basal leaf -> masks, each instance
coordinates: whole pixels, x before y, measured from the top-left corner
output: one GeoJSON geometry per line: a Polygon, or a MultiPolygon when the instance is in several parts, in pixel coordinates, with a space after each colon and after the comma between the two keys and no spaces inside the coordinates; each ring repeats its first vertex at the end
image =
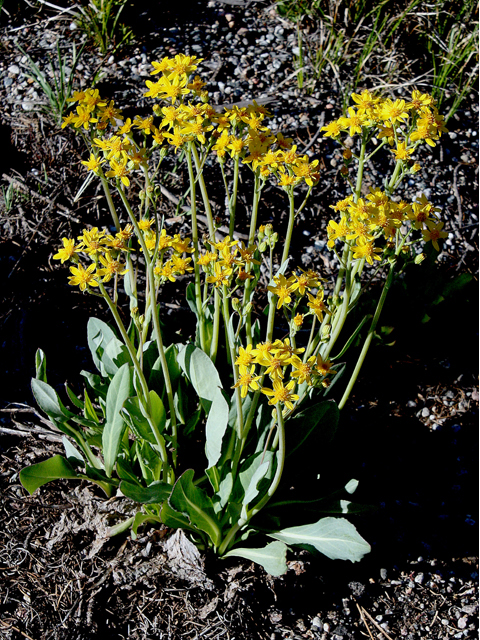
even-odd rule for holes
{"type": "Polygon", "coordinates": [[[46,383],[47,383],[46,368],[46,358],[45,354],[41,349],[37,349],[35,357],[36,378],[46,383]]]}
{"type": "Polygon", "coordinates": [[[120,448],[121,441],[126,425],[122,417],[121,413],[125,400],[133,393],[132,370],[128,363],[124,363],[118,370],[111,382],[107,393],[106,406],[106,421],[102,436],[103,452],[106,476],[110,477],[120,448]]]}
{"type": "Polygon", "coordinates": [[[200,488],[193,484],[193,479],[194,473],[193,469],[189,469],[180,476],[176,482],[169,501],[171,506],[175,510],[187,515],[192,525],[208,534],[215,546],[220,545],[220,538],[221,534],[214,509],[213,503],[206,493],[200,488]]]}
{"type": "Polygon", "coordinates": [[[49,385],[41,380],[33,378],[31,382],[32,391],[36,401],[41,409],[50,417],[63,422],[72,416],[73,414],[64,407],[54,389],[49,385]]]}
{"type": "Polygon", "coordinates": [[[266,572],[275,577],[285,574],[287,570],[286,557],[287,546],[281,542],[278,541],[267,544],[264,548],[235,548],[226,553],[223,557],[227,557],[238,556],[252,561],[263,566],[266,572]]]}
{"type": "Polygon", "coordinates": [[[120,489],[125,496],[137,502],[145,504],[159,504],[168,499],[172,491],[172,486],[166,483],[158,481],[153,483],[146,488],[123,480],[120,484],[120,489]]]}
{"type": "Polygon", "coordinates": [[[73,465],[78,466],[84,466],[85,462],[83,456],[72,444],[64,435],[62,441],[68,461],[73,465]]]}
{"type": "Polygon", "coordinates": [[[101,363],[101,356],[107,344],[111,339],[116,337],[114,332],[111,327],[101,320],[94,318],[90,318],[87,324],[87,335],[88,345],[91,352],[92,358],[97,369],[102,373],[104,373],[101,363]]]}
{"type": "Polygon", "coordinates": [[[21,470],[19,475],[20,481],[24,488],[31,494],[41,486],[53,480],[62,479],[79,479],[77,473],[67,459],[59,455],[56,455],[45,461],[32,465],[21,470]]]}
{"type": "Polygon", "coordinates": [[[207,458],[209,468],[215,465],[218,461],[221,455],[222,443],[228,424],[229,418],[229,406],[220,389],[217,389],[208,416],[206,424],[206,436],[205,451],[207,458]]]}
{"type": "Polygon", "coordinates": [[[214,399],[218,388],[222,389],[220,378],[216,369],[210,358],[200,349],[190,344],[180,350],[178,357],[178,361],[185,374],[192,384],[207,412],[214,399]]]}
{"type": "Polygon", "coordinates": [[[363,556],[371,550],[370,546],[358,533],[355,527],[345,519],[341,518],[326,517],[313,524],[288,528],[268,535],[289,545],[297,545],[301,547],[312,547],[332,560],[339,559],[355,562],[360,560],[363,556]]]}

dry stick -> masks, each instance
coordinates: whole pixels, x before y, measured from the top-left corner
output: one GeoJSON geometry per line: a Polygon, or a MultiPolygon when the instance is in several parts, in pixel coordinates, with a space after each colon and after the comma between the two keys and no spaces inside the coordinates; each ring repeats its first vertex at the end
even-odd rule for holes
{"type": "Polygon", "coordinates": [[[361,614],[364,613],[376,627],[387,639],[388,640],[392,640],[391,636],[388,635],[385,631],[373,618],[363,607],[360,607],[357,603],[357,607],[359,608],[361,614]]]}
{"type": "Polygon", "coordinates": [[[357,602],[356,605],[360,613],[363,623],[364,623],[369,635],[371,639],[371,640],[375,640],[371,632],[363,614],[361,607],[360,607],[357,602]]]}
{"type": "Polygon", "coordinates": [[[33,638],[22,631],[18,628],[12,625],[9,625],[2,620],[0,620],[1,625],[2,624],[4,628],[8,630],[12,629],[19,633],[28,640],[33,640],[33,638]]]}

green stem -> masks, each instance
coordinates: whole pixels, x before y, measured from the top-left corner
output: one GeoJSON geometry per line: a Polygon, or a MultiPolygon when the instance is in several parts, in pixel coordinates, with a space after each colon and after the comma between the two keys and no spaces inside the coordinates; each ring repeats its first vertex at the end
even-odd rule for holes
{"type": "Polygon", "coordinates": [[[210,238],[212,242],[215,242],[215,229],[211,207],[208,196],[205,181],[203,175],[203,171],[200,170],[200,162],[197,150],[195,144],[192,142],[190,146],[194,158],[197,176],[200,187],[206,215],[210,238]]]}
{"type": "MultiPolygon", "coordinates": [[[[257,170],[254,175],[254,193],[248,243],[248,247],[252,246],[254,242],[257,224],[259,200],[261,192],[259,171],[257,170]]],[[[252,332],[251,309],[246,313],[246,334],[247,344],[252,344],[252,332]]],[[[252,281],[250,278],[246,280],[244,292],[243,303],[244,309],[248,305],[251,299],[251,293],[252,281]]],[[[247,265],[245,269],[248,274],[250,271],[250,265],[247,265]]]]}
{"type": "Polygon", "coordinates": [[[288,192],[289,202],[289,219],[287,231],[286,235],[285,240],[284,248],[282,256],[281,267],[287,259],[289,255],[290,246],[292,237],[295,218],[294,195],[293,189],[288,192]]]}
{"type": "Polygon", "coordinates": [[[119,232],[120,230],[120,224],[119,220],[111,194],[108,182],[100,167],[99,175],[102,185],[107,201],[110,212],[115,225],[116,231],[119,232]]]}
{"type": "Polygon", "coordinates": [[[341,410],[347,401],[361,369],[372,341],[380,315],[384,305],[387,294],[392,283],[395,269],[395,262],[390,263],[390,269],[379,300],[377,307],[361,352],[358,359],[354,370],[351,376],[345,391],[338,406],[341,410]]]}
{"type": "Polygon", "coordinates": [[[213,324],[212,337],[210,349],[210,358],[215,365],[218,348],[221,312],[220,295],[217,289],[215,289],[214,294],[214,317],[213,324]]]}
{"type": "Polygon", "coordinates": [[[173,442],[172,459],[174,464],[176,464],[176,451],[177,427],[172,386],[165,354],[156,302],[156,293],[154,275],[154,268],[144,241],[143,235],[138,225],[137,221],[123,190],[118,186],[118,190],[126,210],[135,229],[136,234],[142,248],[147,272],[147,278],[149,302],[151,310],[155,338],[160,359],[164,378],[170,413],[170,422],[173,442]]]}
{"type": "Polygon", "coordinates": [[[190,184],[191,202],[192,230],[192,241],[194,249],[194,271],[195,293],[198,320],[199,324],[200,344],[203,351],[205,351],[206,345],[205,318],[203,309],[200,274],[200,265],[198,264],[199,254],[198,227],[196,209],[196,198],[195,179],[193,171],[192,156],[193,143],[189,143],[186,153],[189,175],[190,184]]]}
{"type": "Polygon", "coordinates": [[[236,533],[256,515],[269,501],[279,486],[284,467],[285,457],[285,431],[284,420],[282,412],[282,407],[279,402],[276,407],[277,413],[277,429],[278,443],[277,468],[272,482],[266,494],[261,499],[247,514],[247,518],[241,518],[229,531],[219,548],[219,555],[223,555],[234,542],[236,533]]]}
{"type": "MultiPolygon", "coordinates": [[[[222,285],[223,310],[224,322],[226,329],[226,338],[232,366],[234,384],[238,383],[238,369],[235,363],[235,345],[231,343],[229,333],[227,328],[229,323],[229,308],[226,285],[222,285]]],[[[243,439],[243,415],[241,393],[240,387],[235,387],[235,393],[237,412],[237,434],[240,441],[243,439]]]]}
{"type": "Polygon", "coordinates": [[[234,174],[233,191],[231,196],[229,199],[229,207],[230,215],[229,232],[230,238],[233,238],[236,210],[238,188],[239,168],[239,156],[236,156],[234,162],[234,174]]]}

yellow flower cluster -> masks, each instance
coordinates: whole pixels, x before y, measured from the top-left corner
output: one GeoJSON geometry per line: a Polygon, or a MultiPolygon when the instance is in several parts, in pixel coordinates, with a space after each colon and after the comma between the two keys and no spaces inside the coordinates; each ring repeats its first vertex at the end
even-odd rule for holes
{"type": "Polygon", "coordinates": [[[113,101],[108,102],[100,97],[98,90],[92,89],[75,93],[71,101],[78,103],[76,110],[64,118],[62,128],[70,125],[77,129],[82,128],[91,133],[94,149],[88,161],[82,161],[87,169],[99,175],[103,170],[102,165],[108,161],[109,169],[104,175],[120,180],[126,187],[130,185],[129,173],[145,166],[152,149],[158,146],[172,146],[176,152],[192,141],[196,141],[216,153],[219,160],[223,162],[227,154],[258,170],[262,177],[275,176],[279,185],[287,189],[303,182],[312,187],[319,179],[318,159],[310,162],[308,155],[298,155],[296,145],[292,146],[292,140],[284,138],[281,133],[275,134],[265,125],[264,119],[271,114],[262,106],[255,102],[247,107],[233,107],[220,114],[207,102],[208,94],[203,88],[205,84],[198,75],[189,83],[189,77],[201,60],[193,56],[179,54],[172,58],[165,57],[159,62],[152,62],[153,70],[150,75],[162,74],[157,81],[146,80],[148,90],[144,96],[165,101],[164,107],[156,103],[153,107],[154,115],[144,118],[136,116],[133,121],[129,118],[119,127],[118,122],[124,119],[120,111],[114,107],[113,101]],[[145,137],[140,144],[134,140],[133,130],[141,131],[145,137]],[[152,140],[150,147],[146,144],[148,135],[152,140]]]}
{"type": "Polygon", "coordinates": [[[293,410],[294,404],[300,397],[295,393],[297,384],[307,383],[310,387],[320,384],[327,388],[329,384],[328,376],[337,373],[331,369],[331,362],[327,360],[324,361],[320,355],[314,355],[304,361],[298,356],[305,351],[305,348],[296,348],[290,344],[289,338],[283,340],[276,340],[272,343],[266,342],[258,343],[255,348],[251,344],[245,348],[241,347],[235,363],[239,368],[239,378],[233,388],[241,387],[241,398],[245,398],[249,390],[259,390],[269,397],[269,405],[276,405],[280,403],[289,410],[293,410]],[[272,387],[260,387],[258,381],[263,379],[266,374],[272,383],[272,387]],[[256,375],[256,366],[262,367],[260,375],[256,375]],[[289,373],[289,380],[285,384],[285,378],[289,373]]]}
{"type": "MultiPolygon", "coordinates": [[[[69,284],[79,286],[83,292],[90,287],[98,287],[100,280],[104,283],[109,282],[112,278],[124,275],[127,271],[125,263],[121,261],[121,256],[133,250],[129,241],[133,236],[133,226],[129,224],[113,236],[95,227],[89,230],[85,229],[77,239],[62,238],[63,245],[53,257],[63,263],[67,261],[73,262],[75,266],[71,266],[70,270],[73,275],[69,279],[69,284]],[[80,261],[81,257],[89,259],[90,263],[86,268],[80,261]]],[[[159,285],[169,281],[174,282],[176,277],[194,271],[190,264],[192,259],[183,255],[193,252],[190,239],[183,238],[178,234],[169,237],[164,229],[158,236],[152,228],[155,219],[143,219],[138,224],[143,236],[144,244],[151,255],[158,249],[158,258],[153,270],[159,285]]]]}
{"type": "Polygon", "coordinates": [[[169,236],[164,228],[158,236],[151,228],[154,220],[152,219],[149,226],[144,222],[142,230],[146,247],[149,252],[153,254],[157,246],[158,250],[158,257],[154,269],[154,275],[160,284],[166,283],[167,281],[174,282],[178,276],[182,276],[193,271],[192,258],[184,255],[193,253],[193,249],[190,238],[182,238],[178,233],[173,236],[169,236]]]}
{"type": "MultiPolygon", "coordinates": [[[[277,296],[277,309],[287,306],[295,299],[295,309],[301,298],[307,294],[309,300],[307,304],[310,310],[309,313],[315,315],[320,322],[322,321],[325,313],[330,314],[330,311],[324,301],[324,290],[321,283],[321,280],[317,273],[311,270],[306,271],[300,270],[300,274],[293,274],[287,279],[282,273],[273,278],[274,286],[271,285],[267,287],[268,291],[277,296]],[[312,295],[309,291],[317,290],[316,295],[312,295]]],[[[294,319],[294,330],[302,326],[304,314],[297,314],[294,319]]]]}
{"type": "Polygon", "coordinates": [[[207,251],[199,256],[198,263],[206,274],[206,282],[213,285],[217,288],[223,285],[229,286],[235,278],[239,285],[240,284],[255,277],[250,273],[251,266],[260,262],[253,257],[257,248],[256,244],[248,247],[243,242],[239,244],[239,240],[232,240],[228,235],[224,240],[217,242],[207,241],[216,251],[207,251]]]}
{"type": "Polygon", "coordinates": [[[350,136],[357,134],[361,135],[365,129],[373,130],[375,137],[381,140],[386,139],[389,145],[397,147],[392,150],[396,160],[408,161],[415,149],[422,141],[434,148],[442,132],[448,131],[445,126],[444,117],[439,114],[431,95],[422,93],[414,88],[409,99],[383,99],[373,95],[369,90],[364,90],[359,94],[353,93],[352,98],[357,107],[348,107],[347,115],[339,118],[322,127],[325,137],[339,138],[340,134],[347,131],[350,136]],[[402,130],[402,125],[406,125],[402,130]]]}
{"type": "Polygon", "coordinates": [[[341,215],[340,221],[330,220],[327,227],[328,239],[328,246],[333,249],[336,240],[347,242],[352,246],[354,259],[364,259],[371,265],[376,261],[380,261],[383,252],[389,241],[394,240],[397,230],[403,225],[410,225],[415,229],[420,229],[425,241],[431,240],[436,250],[439,251],[438,239],[449,235],[442,231],[443,223],[438,221],[437,214],[439,210],[432,205],[426,198],[424,194],[416,201],[410,204],[403,201],[395,202],[379,189],[371,189],[365,199],[361,198],[355,203],[352,195],[330,206],[341,215]],[[381,248],[375,246],[375,241],[380,238],[388,242],[381,248]]]}
{"type": "Polygon", "coordinates": [[[71,266],[70,270],[73,275],[69,279],[69,284],[80,287],[81,291],[85,291],[88,287],[98,287],[100,281],[106,283],[112,279],[125,274],[127,270],[124,262],[121,261],[121,254],[130,251],[128,244],[133,234],[133,227],[128,225],[114,236],[112,236],[94,226],[91,230],[84,229],[81,235],[77,238],[78,242],[74,239],[62,238],[63,247],[54,255],[53,259],[60,260],[62,264],[67,261],[74,262],[76,266],[71,266]],[[81,256],[90,259],[90,264],[85,268],[80,261],[81,256]]]}

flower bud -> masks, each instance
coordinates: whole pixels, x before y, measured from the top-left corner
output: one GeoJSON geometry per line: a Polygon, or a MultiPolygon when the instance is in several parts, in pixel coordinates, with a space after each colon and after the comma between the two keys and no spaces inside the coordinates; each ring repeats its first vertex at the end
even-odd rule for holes
{"type": "Polygon", "coordinates": [[[231,299],[231,301],[233,310],[237,313],[240,314],[240,311],[241,307],[240,300],[237,298],[235,297],[231,299]]]}
{"type": "Polygon", "coordinates": [[[273,225],[269,223],[265,227],[265,234],[267,238],[270,238],[273,234],[273,225]]]}
{"type": "Polygon", "coordinates": [[[344,160],[348,161],[349,160],[352,158],[352,151],[349,149],[345,149],[343,152],[343,156],[344,160]]]}
{"type": "Polygon", "coordinates": [[[140,190],[139,195],[139,199],[142,201],[144,201],[146,197],[146,194],[144,190],[140,190]]]}
{"type": "Polygon", "coordinates": [[[259,246],[259,250],[262,254],[267,248],[267,244],[266,242],[262,242],[259,246]]]}
{"type": "Polygon", "coordinates": [[[322,329],[322,339],[328,339],[331,330],[331,326],[330,324],[326,324],[322,329]]]}
{"type": "Polygon", "coordinates": [[[348,169],[344,164],[340,170],[341,175],[343,176],[347,176],[348,174],[348,169]]]}
{"type": "Polygon", "coordinates": [[[426,257],[426,256],[423,252],[415,256],[414,263],[417,265],[421,264],[426,257]]]}
{"type": "Polygon", "coordinates": [[[154,186],[150,185],[148,187],[147,185],[146,192],[149,196],[150,195],[154,192],[154,186]]]}

